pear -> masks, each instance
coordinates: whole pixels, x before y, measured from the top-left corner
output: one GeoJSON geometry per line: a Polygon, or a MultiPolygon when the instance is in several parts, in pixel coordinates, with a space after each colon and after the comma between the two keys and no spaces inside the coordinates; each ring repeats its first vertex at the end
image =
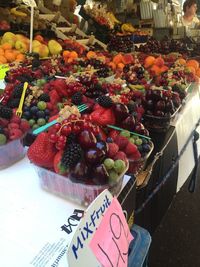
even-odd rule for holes
{"type": "Polygon", "coordinates": [[[62,46],[56,41],[54,40],[50,40],[48,43],[48,47],[51,54],[52,55],[58,55],[60,54],[62,50],[62,46]]]}
{"type": "Polygon", "coordinates": [[[1,42],[1,44],[8,43],[12,45],[13,48],[15,45],[16,39],[17,39],[15,34],[14,34],[11,32],[6,32],[3,36],[1,42]]]}
{"type": "Polygon", "coordinates": [[[34,53],[38,53],[41,59],[42,58],[48,57],[49,53],[49,50],[47,46],[43,44],[33,47],[33,51],[34,53]]]}
{"type": "Polygon", "coordinates": [[[41,43],[37,40],[33,40],[32,45],[33,48],[41,45],[41,43]]]}

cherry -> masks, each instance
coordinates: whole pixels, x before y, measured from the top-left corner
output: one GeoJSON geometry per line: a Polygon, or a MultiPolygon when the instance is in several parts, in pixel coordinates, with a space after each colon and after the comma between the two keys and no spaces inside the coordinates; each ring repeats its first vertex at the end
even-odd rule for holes
{"type": "Polygon", "coordinates": [[[51,134],[49,138],[49,141],[52,143],[56,143],[58,139],[58,136],[55,134],[51,134]]]}

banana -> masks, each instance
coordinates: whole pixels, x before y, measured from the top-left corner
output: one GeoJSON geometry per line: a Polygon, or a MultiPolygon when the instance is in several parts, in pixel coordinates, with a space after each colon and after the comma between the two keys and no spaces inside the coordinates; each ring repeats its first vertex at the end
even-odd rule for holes
{"type": "Polygon", "coordinates": [[[107,14],[112,22],[115,24],[116,23],[117,24],[121,23],[115,16],[112,12],[107,12],[107,14]]]}
{"type": "Polygon", "coordinates": [[[10,13],[16,16],[23,17],[27,17],[27,14],[23,12],[17,10],[17,8],[11,8],[10,13]]]}
{"type": "Polygon", "coordinates": [[[132,33],[136,31],[136,29],[129,23],[125,23],[121,26],[121,30],[124,32],[131,32],[132,33]]]}

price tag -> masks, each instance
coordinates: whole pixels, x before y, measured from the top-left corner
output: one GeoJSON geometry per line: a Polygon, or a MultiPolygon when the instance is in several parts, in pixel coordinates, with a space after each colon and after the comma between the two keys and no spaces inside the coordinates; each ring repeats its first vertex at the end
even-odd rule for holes
{"type": "Polygon", "coordinates": [[[122,209],[117,199],[112,197],[109,191],[107,190],[100,194],[97,198],[89,207],[85,212],[83,218],[78,226],[74,236],[67,252],[68,264],[71,267],[84,266],[103,267],[127,267],[129,244],[133,238],[131,234],[122,209]]]}
{"type": "Polygon", "coordinates": [[[92,251],[89,246],[89,244],[93,237],[105,214],[112,202],[113,198],[111,194],[108,190],[103,191],[88,208],[85,212],[83,218],[78,226],[76,231],[70,244],[67,252],[68,266],[72,267],[83,266],[89,266],[100,267],[101,265],[92,251]]]}
{"type": "Polygon", "coordinates": [[[33,7],[37,7],[36,2],[33,0],[23,0],[24,4],[26,4],[28,6],[33,7]]]}
{"type": "Polygon", "coordinates": [[[90,247],[95,255],[102,266],[111,267],[127,267],[128,257],[128,253],[129,245],[133,237],[131,234],[127,223],[121,207],[117,199],[114,198],[109,208],[106,212],[104,217],[102,220],[100,225],[94,235],[90,243],[90,247]]]}
{"type": "Polygon", "coordinates": [[[0,65],[0,80],[3,80],[5,78],[6,74],[6,73],[9,69],[9,65],[5,64],[1,64],[3,65],[0,65]]]}

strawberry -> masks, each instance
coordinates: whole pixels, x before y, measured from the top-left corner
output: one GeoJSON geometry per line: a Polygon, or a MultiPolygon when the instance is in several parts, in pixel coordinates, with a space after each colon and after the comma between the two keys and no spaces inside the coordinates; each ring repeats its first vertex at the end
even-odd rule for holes
{"type": "Polygon", "coordinates": [[[8,128],[9,130],[12,129],[19,129],[19,124],[12,122],[8,124],[8,128]]]}
{"type": "Polygon", "coordinates": [[[99,118],[98,123],[99,125],[104,126],[108,125],[109,124],[114,125],[115,123],[115,117],[113,112],[112,109],[106,109],[101,115],[99,118]]]}
{"type": "Polygon", "coordinates": [[[57,151],[53,143],[49,142],[48,134],[46,132],[42,132],[44,133],[39,134],[31,146],[29,147],[28,152],[27,154],[30,161],[39,166],[49,168],[53,168],[54,164],[54,158],[56,154],[57,151]]]}
{"type": "Polygon", "coordinates": [[[99,119],[100,115],[101,117],[102,111],[98,110],[94,111],[91,113],[91,121],[98,124],[99,119]]]}
{"type": "Polygon", "coordinates": [[[126,147],[129,142],[128,138],[127,138],[123,136],[119,135],[114,139],[116,140],[114,140],[117,145],[119,146],[120,150],[122,150],[126,147]]]}
{"type": "Polygon", "coordinates": [[[109,134],[109,137],[113,139],[114,141],[115,139],[120,133],[119,131],[115,130],[111,130],[109,134]]]}
{"type": "Polygon", "coordinates": [[[30,126],[27,120],[23,119],[22,119],[20,124],[20,128],[24,133],[29,131],[30,127],[30,126]]]}
{"type": "Polygon", "coordinates": [[[113,143],[108,143],[108,157],[113,159],[119,150],[119,148],[117,144],[113,143]]]}
{"type": "Polygon", "coordinates": [[[54,163],[53,161],[54,165],[54,171],[59,174],[64,175],[66,175],[68,170],[64,167],[61,165],[61,161],[63,153],[63,150],[59,150],[61,151],[57,152],[54,158],[54,163]]]}
{"type": "Polygon", "coordinates": [[[136,145],[130,142],[129,142],[126,147],[125,150],[125,152],[128,156],[133,154],[136,153],[137,149],[138,150],[136,145]]]}
{"type": "Polygon", "coordinates": [[[18,139],[22,137],[23,133],[20,129],[15,128],[11,128],[9,132],[9,138],[10,140],[14,140],[18,139]]]}
{"type": "Polygon", "coordinates": [[[125,161],[126,163],[128,161],[127,158],[126,154],[122,151],[120,151],[115,155],[114,160],[116,160],[120,159],[125,161]]]}

